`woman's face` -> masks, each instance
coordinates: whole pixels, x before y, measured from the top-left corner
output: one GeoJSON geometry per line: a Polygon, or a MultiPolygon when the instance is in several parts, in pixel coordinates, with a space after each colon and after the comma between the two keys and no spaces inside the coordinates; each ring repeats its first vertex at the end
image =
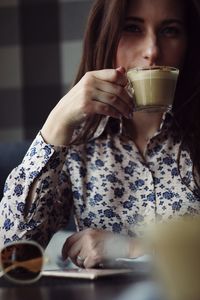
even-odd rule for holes
{"type": "Polygon", "coordinates": [[[156,65],[163,65],[181,68],[184,62],[187,45],[187,38],[184,2],[183,0],[131,0],[129,6],[122,35],[118,46],[116,60],[116,67],[121,66],[125,67],[126,70],[133,67],[142,67],[156,65]]]}

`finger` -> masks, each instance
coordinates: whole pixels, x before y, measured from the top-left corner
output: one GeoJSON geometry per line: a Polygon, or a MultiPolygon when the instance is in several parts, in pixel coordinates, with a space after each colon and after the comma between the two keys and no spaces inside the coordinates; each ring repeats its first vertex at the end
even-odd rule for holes
{"type": "Polygon", "coordinates": [[[121,67],[116,68],[117,71],[123,74],[125,74],[126,71],[124,67],[120,66],[121,67]]]}
{"type": "MultiPolygon", "coordinates": [[[[89,228],[84,230],[83,230],[79,232],[77,232],[73,234],[69,237],[66,240],[63,246],[62,251],[64,251],[68,253],[69,249],[73,247],[72,246],[76,243],[80,241],[86,236],[91,235],[95,230],[89,228]]],[[[93,112],[92,109],[91,112],[93,112]]]]}
{"type": "Polygon", "coordinates": [[[81,265],[77,258],[80,256],[81,256],[80,253],[82,249],[82,244],[79,242],[75,243],[74,243],[72,247],[68,250],[68,252],[65,251],[65,248],[62,252],[63,257],[64,261],[66,258],[70,258],[73,263],[79,266],[80,266],[84,263],[82,261],[81,265]]]}
{"type": "Polygon", "coordinates": [[[84,264],[85,258],[80,255],[79,254],[76,258],[76,263],[75,264],[81,268],[84,268],[84,264]]]}
{"type": "Polygon", "coordinates": [[[68,248],[68,253],[67,253],[70,258],[76,259],[80,252],[82,248],[82,244],[80,239],[79,241],[75,242],[69,250],[68,248]]]}
{"type": "Polygon", "coordinates": [[[85,268],[91,268],[98,267],[102,260],[103,259],[99,256],[96,256],[88,255],[85,259],[83,264],[85,268]]]}
{"type": "Polygon", "coordinates": [[[133,110],[124,102],[117,96],[113,94],[105,92],[106,91],[97,90],[94,97],[93,96],[93,100],[96,100],[96,102],[100,102],[104,104],[106,104],[116,110],[118,113],[127,118],[133,113],[133,110]]]}
{"type": "Polygon", "coordinates": [[[78,232],[78,233],[73,234],[69,237],[68,237],[63,245],[62,250],[62,256],[65,260],[68,256],[68,253],[70,249],[71,249],[74,244],[78,242],[82,235],[82,232],[78,232]]]}
{"type": "Polygon", "coordinates": [[[126,84],[122,86],[125,87],[126,86],[128,82],[128,78],[126,74],[126,69],[125,68],[120,66],[121,67],[116,68],[116,71],[123,75],[125,75],[127,79],[126,84]]]}
{"type": "Polygon", "coordinates": [[[128,80],[125,74],[125,73],[118,71],[120,70],[114,69],[103,69],[105,70],[92,71],[91,74],[92,75],[96,78],[101,80],[111,82],[119,85],[123,87],[127,85],[128,80]]]}
{"type": "Polygon", "coordinates": [[[94,84],[94,85],[98,91],[99,90],[103,92],[106,92],[110,94],[115,95],[128,106],[128,108],[130,111],[130,113],[133,112],[134,108],[133,99],[130,95],[127,90],[127,88],[122,87],[113,83],[110,83],[97,79],[94,84]]]}
{"type": "Polygon", "coordinates": [[[121,119],[122,115],[121,113],[110,105],[109,104],[105,104],[101,102],[96,99],[93,99],[93,105],[89,106],[86,113],[87,116],[91,115],[98,114],[106,116],[109,116],[114,118],[121,119]]]}

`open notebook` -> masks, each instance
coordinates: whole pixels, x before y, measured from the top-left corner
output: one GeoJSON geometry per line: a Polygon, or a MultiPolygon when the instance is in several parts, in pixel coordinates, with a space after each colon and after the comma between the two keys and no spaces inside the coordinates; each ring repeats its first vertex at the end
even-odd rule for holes
{"type": "Polygon", "coordinates": [[[44,270],[42,273],[43,276],[60,277],[67,278],[71,278],[88,279],[93,280],[98,278],[103,277],[126,274],[133,272],[133,270],[129,269],[85,269],[73,268],[75,269],[56,270],[44,270]]]}
{"type": "Polygon", "coordinates": [[[89,279],[93,280],[98,278],[100,277],[104,277],[117,275],[134,274],[145,274],[150,272],[150,257],[146,255],[135,259],[118,258],[114,260],[106,261],[102,269],[90,269],[72,268],[56,269],[52,269],[44,270],[42,274],[44,275],[42,276],[62,277],[71,278],[78,278],[89,279]]]}

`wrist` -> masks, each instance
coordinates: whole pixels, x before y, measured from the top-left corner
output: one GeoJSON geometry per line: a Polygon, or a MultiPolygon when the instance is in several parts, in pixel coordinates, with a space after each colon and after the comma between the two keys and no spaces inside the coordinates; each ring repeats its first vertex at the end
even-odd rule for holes
{"type": "Polygon", "coordinates": [[[74,128],[66,124],[62,124],[61,117],[62,116],[58,116],[52,111],[48,117],[46,121],[41,130],[41,133],[46,143],[53,144],[51,145],[58,146],[63,146],[61,145],[67,146],[71,141],[74,130],[74,128]]]}

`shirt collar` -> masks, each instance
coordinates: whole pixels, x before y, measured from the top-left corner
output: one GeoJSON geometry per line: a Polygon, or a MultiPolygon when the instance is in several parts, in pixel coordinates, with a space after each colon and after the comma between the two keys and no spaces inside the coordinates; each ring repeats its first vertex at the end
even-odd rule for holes
{"type": "MultiPolygon", "coordinates": [[[[105,130],[105,129],[108,124],[108,122],[110,122],[114,119],[108,116],[103,116],[94,134],[93,135],[90,139],[90,141],[96,139],[102,135],[105,130]]],[[[170,110],[163,113],[162,119],[158,133],[168,130],[172,120],[173,116],[173,112],[170,110]]],[[[121,135],[123,130],[124,117],[120,119],[119,120],[117,119],[114,121],[118,123],[118,135],[121,135]]]]}

